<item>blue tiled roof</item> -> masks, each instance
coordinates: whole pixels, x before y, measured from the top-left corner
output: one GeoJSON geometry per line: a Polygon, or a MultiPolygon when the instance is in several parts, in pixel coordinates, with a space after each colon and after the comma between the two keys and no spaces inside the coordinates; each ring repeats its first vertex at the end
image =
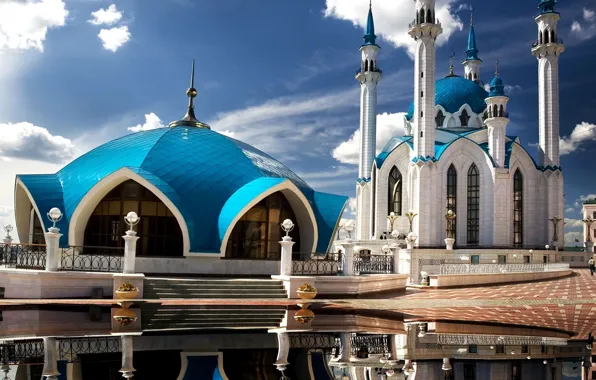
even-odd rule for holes
{"type": "Polygon", "coordinates": [[[375,32],[373,15],[372,10],[372,6],[369,10],[367,20],[366,34],[363,36],[364,42],[363,46],[372,45],[377,46],[376,43],[376,37],[375,32]]]}
{"type": "Polygon", "coordinates": [[[208,252],[219,253],[221,242],[221,228],[226,228],[232,210],[241,210],[240,204],[250,202],[259,190],[263,191],[287,179],[296,185],[312,205],[319,227],[319,246],[328,246],[333,236],[328,227],[329,220],[338,220],[347,198],[342,196],[324,195],[333,206],[320,204],[321,194],[314,191],[300,178],[277,160],[251,146],[208,129],[176,127],[159,129],[131,134],[104,144],[73,161],[54,175],[36,175],[18,176],[31,192],[42,216],[52,207],[60,207],[64,212],[64,217],[59,226],[64,236],[60,241],[63,246],[67,244],[68,222],[81,200],[94,185],[107,176],[122,168],[127,168],[137,173],[162,191],[180,211],[189,230],[191,252],[208,252]]]}
{"type": "Polygon", "coordinates": [[[478,56],[478,52],[475,33],[473,24],[472,26],[471,24],[469,32],[467,48],[466,52],[467,60],[479,60],[478,56]]]}
{"type": "MultiPolygon", "coordinates": [[[[458,76],[450,76],[438,80],[436,84],[435,105],[441,105],[448,113],[456,113],[465,104],[469,105],[474,113],[479,114],[483,112],[486,107],[485,100],[489,94],[482,87],[474,82],[458,76]]],[[[406,116],[407,120],[411,120],[414,112],[414,103],[412,102],[406,116]]]]}
{"type": "Polygon", "coordinates": [[[493,79],[490,84],[490,91],[488,96],[490,97],[497,96],[505,96],[505,92],[504,89],[505,87],[503,81],[497,73],[493,79]]]}

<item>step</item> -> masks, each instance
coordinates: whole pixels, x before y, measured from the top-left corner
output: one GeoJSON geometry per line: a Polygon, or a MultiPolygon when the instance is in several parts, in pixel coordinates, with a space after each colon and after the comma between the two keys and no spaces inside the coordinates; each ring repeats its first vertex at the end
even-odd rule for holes
{"type": "Polygon", "coordinates": [[[227,289],[236,289],[240,288],[247,289],[284,289],[283,285],[279,284],[250,284],[240,285],[227,283],[225,284],[214,284],[210,283],[198,284],[191,283],[187,284],[173,283],[147,283],[143,285],[146,288],[173,288],[196,289],[206,289],[210,288],[227,289]]]}
{"type": "Polygon", "coordinates": [[[287,295],[285,293],[281,294],[264,294],[266,295],[242,294],[216,293],[205,295],[196,295],[190,294],[182,295],[175,293],[166,293],[164,294],[158,294],[152,295],[148,294],[144,295],[144,298],[149,299],[190,299],[194,298],[205,299],[218,299],[216,298],[225,299],[268,299],[287,298],[287,295]]]}
{"type": "Polygon", "coordinates": [[[208,288],[204,289],[195,289],[179,288],[175,289],[169,288],[149,288],[144,290],[144,294],[151,293],[188,293],[199,294],[224,293],[247,294],[258,294],[281,293],[285,293],[284,289],[246,289],[242,288],[238,289],[234,288],[228,289],[208,288]]]}
{"type": "Polygon", "coordinates": [[[203,283],[214,284],[216,283],[221,284],[225,284],[227,283],[237,285],[248,284],[246,285],[255,284],[281,284],[281,281],[277,280],[269,279],[209,279],[202,278],[200,279],[174,278],[157,278],[151,277],[145,279],[145,282],[154,283],[158,282],[167,283],[192,283],[199,284],[203,283]]]}
{"type": "Polygon", "coordinates": [[[143,324],[143,329],[150,329],[156,326],[162,326],[166,328],[170,328],[199,327],[204,327],[208,326],[213,327],[225,327],[223,326],[232,327],[241,327],[256,326],[269,327],[269,328],[278,326],[280,321],[272,322],[258,322],[258,321],[238,323],[220,322],[214,321],[216,322],[207,322],[203,323],[199,322],[190,322],[186,323],[182,322],[164,324],[164,323],[150,323],[143,324]]]}

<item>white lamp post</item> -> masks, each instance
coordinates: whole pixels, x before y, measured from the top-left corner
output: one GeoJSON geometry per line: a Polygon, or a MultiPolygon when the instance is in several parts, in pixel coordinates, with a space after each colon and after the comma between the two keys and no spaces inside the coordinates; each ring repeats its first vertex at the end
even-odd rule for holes
{"type": "Polygon", "coordinates": [[[6,232],[6,235],[4,239],[3,240],[4,244],[9,245],[12,243],[12,238],[10,234],[13,230],[13,226],[9,224],[4,227],[4,231],[6,232]]]}
{"type": "Polygon", "coordinates": [[[348,239],[351,239],[351,234],[354,230],[354,225],[352,221],[351,220],[347,222],[346,222],[344,226],[345,231],[348,233],[348,239]]]}
{"type": "Polygon", "coordinates": [[[123,237],[124,241],[124,256],[123,273],[127,274],[131,274],[135,273],[136,249],[136,243],[139,238],[134,230],[134,226],[140,222],[140,218],[134,211],[130,211],[124,218],[125,221],[129,227],[129,231],[128,229],[123,237]]]}
{"type": "Polygon", "coordinates": [[[59,233],[60,229],[55,226],[62,219],[63,215],[60,209],[54,206],[47,214],[48,219],[52,222],[52,227],[48,227],[48,232],[45,233],[46,247],[46,271],[55,271],[59,270],[61,262],[61,257],[59,249],[59,239],[63,235],[59,233]]]}
{"type": "Polygon", "coordinates": [[[291,276],[292,272],[292,248],[295,243],[289,235],[289,234],[294,228],[295,226],[291,219],[287,219],[282,222],[281,227],[286,234],[279,243],[280,243],[281,247],[281,257],[280,272],[281,276],[291,276]]]}

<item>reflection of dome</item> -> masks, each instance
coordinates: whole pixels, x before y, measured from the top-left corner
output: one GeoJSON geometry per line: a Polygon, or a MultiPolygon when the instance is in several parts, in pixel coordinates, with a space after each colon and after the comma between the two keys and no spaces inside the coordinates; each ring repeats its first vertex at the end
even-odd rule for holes
{"type": "MultiPolygon", "coordinates": [[[[469,105],[473,112],[480,115],[486,108],[485,100],[488,94],[484,88],[472,81],[459,76],[449,76],[436,81],[435,105],[440,105],[449,113],[455,113],[459,111],[461,107],[465,104],[469,105]]],[[[412,102],[406,116],[407,120],[411,120],[414,112],[414,103],[412,102]]]]}
{"type": "MultiPolygon", "coordinates": [[[[54,175],[22,175],[17,178],[16,202],[18,207],[26,192],[42,218],[52,206],[64,210],[64,218],[58,224],[63,234],[61,245],[72,244],[73,223],[77,218],[79,206],[101,187],[113,187],[127,179],[132,179],[160,192],[174,215],[178,215],[183,232],[187,231],[187,248],[192,252],[219,253],[226,233],[237,217],[260,196],[267,192],[290,188],[296,199],[292,207],[297,203],[309,212],[317,229],[314,240],[318,250],[326,251],[332,237],[333,230],[345,203],[345,197],[315,192],[300,178],[280,162],[251,146],[206,128],[186,127],[180,126],[153,130],[131,134],[104,144],[80,157],[54,175]],[[121,176],[112,183],[109,178],[121,176]],[[26,191],[19,190],[19,183],[26,191]]],[[[110,189],[104,189],[102,197],[110,189]]]]}

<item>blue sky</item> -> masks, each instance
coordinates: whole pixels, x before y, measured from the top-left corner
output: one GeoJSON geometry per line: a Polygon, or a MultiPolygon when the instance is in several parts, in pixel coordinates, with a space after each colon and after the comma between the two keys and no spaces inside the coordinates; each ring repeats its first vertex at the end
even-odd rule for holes
{"type": "MultiPolygon", "coordinates": [[[[118,0],[7,0],[0,2],[0,224],[13,222],[13,186],[15,173],[54,172],[76,156],[104,142],[138,129],[155,127],[184,116],[191,61],[196,58],[197,118],[278,158],[319,190],[354,196],[356,171],[354,134],[359,124],[358,83],[354,80],[368,4],[366,0],[118,0]]],[[[538,138],[537,107],[537,62],[529,50],[538,30],[533,19],[539,0],[486,2],[438,0],[438,15],[445,30],[437,54],[438,78],[447,73],[451,51],[457,52],[456,73],[461,74],[471,5],[473,9],[484,82],[493,78],[495,60],[500,59],[500,74],[509,88],[511,121],[506,134],[518,136],[534,157],[538,138]]],[[[562,157],[565,179],[566,213],[568,238],[578,237],[581,198],[596,193],[593,158],[596,151],[596,97],[593,64],[596,60],[596,20],[593,0],[561,0],[558,8],[562,16],[559,31],[567,49],[560,61],[561,101],[561,132],[569,152],[562,157]]],[[[414,17],[412,0],[373,0],[373,7],[381,51],[379,63],[385,74],[379,86],[379,147],[392,136],[402,134],[401,112],[407,111],[413,89],[413,63],[408,54],[410,40],[405,32],[408,22],[414,17]]]]}

